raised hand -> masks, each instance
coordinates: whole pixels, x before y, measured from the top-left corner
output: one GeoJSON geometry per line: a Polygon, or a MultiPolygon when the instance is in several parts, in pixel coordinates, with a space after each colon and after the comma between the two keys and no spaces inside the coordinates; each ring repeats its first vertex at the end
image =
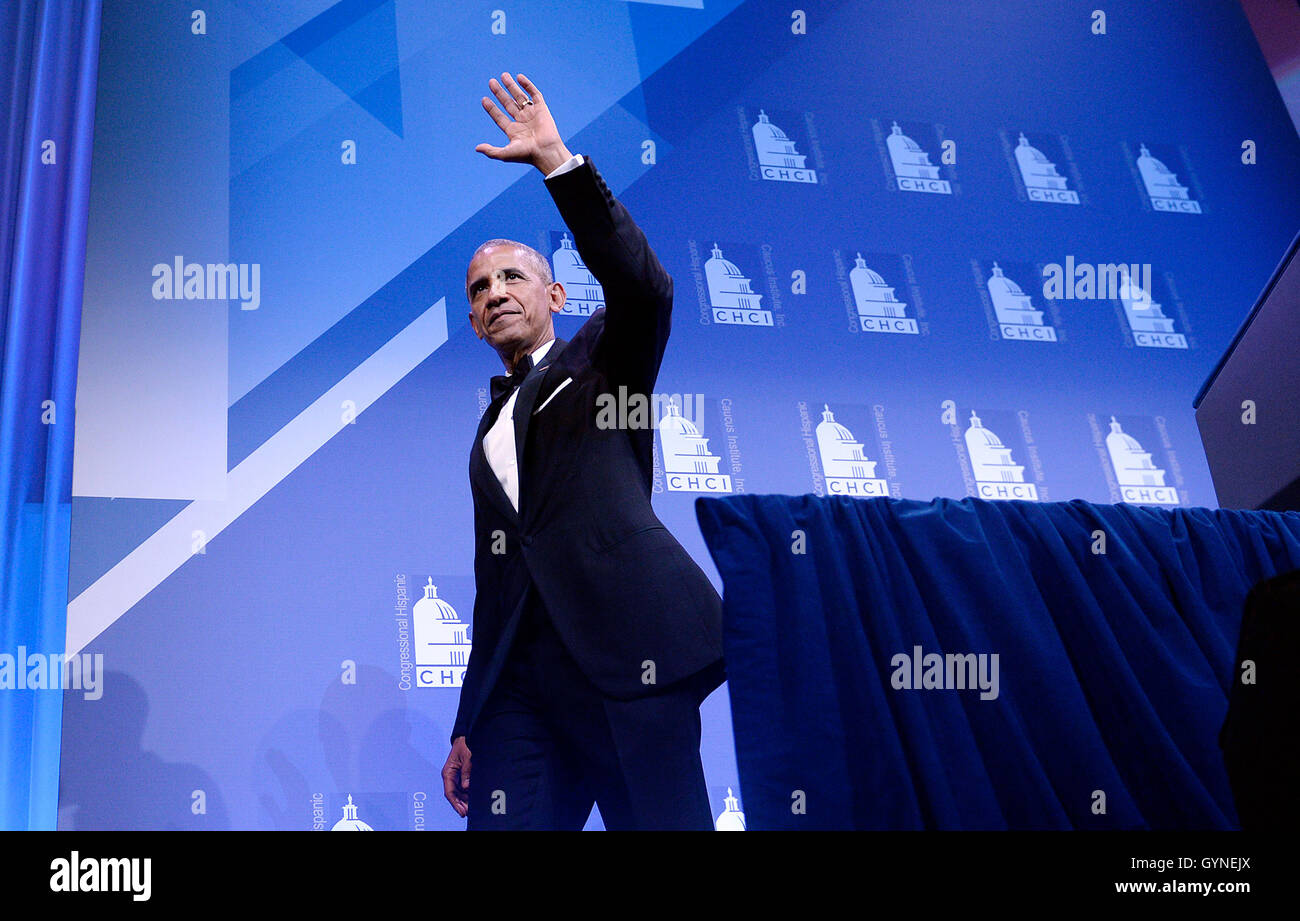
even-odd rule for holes
{"type": "Polygon", "coordinates": [[[500,109],[486,95],[482,99],[482,106],[509,139],[505,146],[495,146],[485,143],[477,145],[475,150],[493,159],[531,164],[544,173],[549,173],[572,156],[562,139],[541,93],[525,75],[517,74],[517,80],[504,72],[500,82],[494,78],[489,81],[489,88],[501,105],[500,109]]]}

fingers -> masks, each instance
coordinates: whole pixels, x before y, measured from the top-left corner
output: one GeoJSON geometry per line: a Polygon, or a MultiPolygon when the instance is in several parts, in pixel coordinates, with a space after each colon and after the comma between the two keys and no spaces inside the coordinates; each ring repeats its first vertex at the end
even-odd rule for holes
{"type": "Polygon", "coordinates": [[[539,123],[545,129],[546,119],[538,122],[536,116],[522,114],[525,108],[532,109],[543,100],[533,84],[522,74],[517,75],[519,82],[509,74],[503,72],[500,80],[493,78],[489,80],[489,87],[500,106],[494,104],[490,97],[484,96],[481,101],[483,108],[511,142],[506,146],[500,147],[485,143],[475,146],[476,151],[492,159],[516,162],[530,162],[535,152],[530,133],[537,131],[539,123]],[[536,102],[521,88],[521,84],[528,86],[535,95],[536,102]]]}
{"type": "Polygon", "coordinates": [[[488,97],[484,96],[482,99],[482,104],[484,108],[496,124],[504,131],[506,131],[511,122],[503,112],[494,105],[488,97]]]}
{"type": "Polygon", "coordinates": [[[523,73],[517,74],[518,83],[529,95],[535,104],[540,105],[545,104],[541,93],[536,87],[523,73]]]}
{"type": "Polygon", "coordinates": [[[528,96],[519,86],[511,75],[503,72],[502,77],[515,103],[521,108],[529,103],[528,96]]]}
{"type": "Polygon", "coordinates": [[[456,773],[454,765],[449,762],[444,766],[442,773],[442,778],[444,782],[444,797],[455,807],[457,804],[457,790],[456,773]]]}
{"type": "Polygon", "coordinates": [[[520,108],[520,102],[516,100],[510,91],[494,78],[489,81],[489,87],[492,93],[500,103],[504,111],[512,115],[517,115],[520,108]]]}
{"type": "Polygon", "coordinates": [[[455,811],[463,818],[468,814],[468,803],[467,798],[464,794],[468,785],[468,775],[461,776],[462,765],[458,766],[450,757],[442,772],[444,784],[444,796],[455,811]]]}
{"type": "MultiPolygon", "coordinates": [[[[483,107],[497,125],[503,132],[508,134],[508,126],[513,122],[485,95],[482,99],[483,107]]],[[[494,159],[501,159],[501,154],[504,148],[499,147],[485,143],[481,143],[475,147],[476,151],[494,159]]]]}
{"type": "Polygon", "coordinates": [[[454,792],[446,794],[448,801],[456,813],[463,818],[467,815],[468,809],[468,802],[466,798],[454,792]]]}

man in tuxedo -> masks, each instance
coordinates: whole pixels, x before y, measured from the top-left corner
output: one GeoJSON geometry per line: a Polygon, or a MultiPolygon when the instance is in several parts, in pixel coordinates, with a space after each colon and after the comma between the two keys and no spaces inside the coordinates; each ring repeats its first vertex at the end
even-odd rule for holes
{"type": "Polygon", "coordinates": [[[489,240],[474,254],[466,274],[471,326],[498,353],[507,373],[492,380],[492,400],[474,436],[469,467],[474,504],[476,593],[472,645],[443,777],[446,798],[472,829],[582,829],[595,802],[609,829],[710,829],[712,818],[700,760],[700,702],[723,681],[720,599],[704,573],[658,520],[651,507],[653,425],[618,428],[599,409],[620,392],[650,398],[669,337],[673,283],[624,207],[615,199],[589,160],[566,149],[541,93],[525,76],[504,74],[481,104],[509,140],[503,147],[480,143],[476,150],[495,160],[528,163],[539,169],[586,265],[602,286],[606,305],[593,313],[570,341],[554,337],[552,315],[564,308],[565,294],[541,254],[515,241],[489,240]]]}

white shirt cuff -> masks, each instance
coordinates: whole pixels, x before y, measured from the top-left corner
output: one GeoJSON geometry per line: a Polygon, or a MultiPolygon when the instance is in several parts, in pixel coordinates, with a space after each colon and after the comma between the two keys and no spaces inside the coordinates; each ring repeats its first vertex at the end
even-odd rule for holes
{"type": "Polygon", "coordinates": [[[582,154],[575,154],[568,160],[546,175],[544,179],[550,179],[572,170],[582,165],[584,161],[582,154]]]}

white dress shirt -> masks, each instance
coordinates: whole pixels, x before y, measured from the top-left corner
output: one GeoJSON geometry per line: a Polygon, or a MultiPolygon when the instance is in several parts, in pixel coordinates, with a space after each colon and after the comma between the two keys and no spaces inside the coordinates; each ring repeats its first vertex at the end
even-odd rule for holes
{"type": "MultiPolygon", "coordinates": [[[[487,461],[517,512],[519,507],[519,482],[513,418],[513,414],[519,388],[516,388],[502,408],[497,419],[483,438],[483,446],[487,461]]],[[[582,155],[576,153],[569,160],[546,175],[547,180],[579,167],[584,161],[582,155]]],[[[554,338],[531,352],[534,369],[538,366],[555,341],[554,338]]]]}
{"type": "MultiPolygon", "coordinates": [[[[483,439],[483,448],[489,464],[517,512],[519,507],[519,483],[513,414],[519,390],[517,386],[500,410],[498,417],[483,439]]],[[[534,369],[539,364],[556,340],[552,339],[531,353],[534,369]]]]}

